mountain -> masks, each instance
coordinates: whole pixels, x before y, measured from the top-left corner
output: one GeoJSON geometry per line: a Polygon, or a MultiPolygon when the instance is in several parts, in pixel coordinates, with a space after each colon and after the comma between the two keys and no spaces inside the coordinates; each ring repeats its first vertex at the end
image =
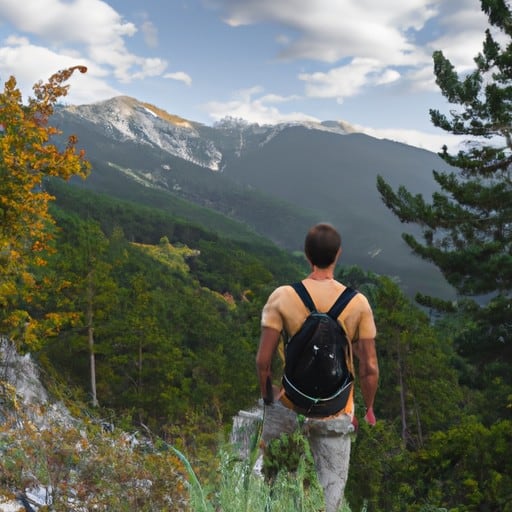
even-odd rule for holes
{"type": "Polygon", "coordinates": [[[321,123],[285,123],[271,126],[252,124],[236,119],[226,119],[212,127],[174,116],[153,105],[123,96],[91,105],[59,106],[52,122],[66,134],[75,133],[93,166],[92,174],[85,182],[76,184],[118,197],[155,206],[215,229],[231,229],[217,221],[219,213],[232,221],[233,236],[246,230],[261,235],[289,250],[301,250],[305,230],[314,223],[321,221],[331,222],[341,230],[344,244],[343,263],[359,265],[368,270],[397,277],[409,295],[420,292],[448,298],[454,297],[454,291],[446,282],[436,267],[412,255],[400,236],[404,230],[419,234],[417,227],[403,226],[383,205],[376,188],[376,176],[380,174],[395,187],[403,183],[410,191],[428,196],[437,188],[432,175],[432,169],[442,170],[448,168],[438,155],[418,148],[357,133],[348,125],[332,121],[321,123]]]}
{"type": "Polygon", "coordinates": [[[129,141],[151,147],[183,160],[214,171],[220,171],[233,160],[265,144],[283,130],[291,126],[309,126],[311,129],[340,134],[348,133],[351,128],[346,125],[334,122],[316,123],[291,123],[266,126],[251,124],[239,119],[227,118],[211,127],[174,116],[155,106],[126,96],[121,96],[109,100],[89,105],[71,106],[60,109],[60,113],[68,116],[79,120],[79,124],[86,122],[93,124],[96,132],[110,139],[124,142],[129,141]]]}

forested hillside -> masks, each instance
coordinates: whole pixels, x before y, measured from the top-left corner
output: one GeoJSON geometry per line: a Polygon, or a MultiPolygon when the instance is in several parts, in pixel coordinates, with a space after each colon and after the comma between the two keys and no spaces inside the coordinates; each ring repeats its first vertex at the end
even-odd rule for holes
{"type": "Polygon", "coordinates": [[[396,276],[411,298],[420,290],[450,300],[455,297],[454,291],[436,267],[414,256],[399,237],[401,223],[386,209],[374,184],[379,173],[394,185],[404,185],[419,193],[430,193],[438,189],[431,172],[433,168],[450,169],[435,153],[387,140],[380,140],[361,133],[347,133],[334,123],[282,123],[275,126],[231,122],[227,121],[208,127],[192,122],[176,122],[170,115],[133,98],[117,97],[92,105],[58,107],[52,121],[68,133],[75,133],[89,156],[92,170],[87,180],[72,179],[74,184],[119,198],[154,206],[232,237],[241,234],[240,223],[287,250],[300,250],[304,231],[317,222],[326,221],[335,224],[343,235],[345,260],[378,273],[396,276]]]}
{"type": "MultiPolygon", "coordinates": [[[[79,386],[88,382],[89,364],[88,330],[93,328],[98,400],[102,406],[115,408],[118,412],[134,414],[134,418],[159,432],[171,424],[176,428],[191,416],[210,418],[215,430],[240,408],[252,404],[256,396],[254,362],[262,301],[276,282],[294,279],[305,272],[304,260],[294,258],[269,244],[235,242],[171,217],[160,211],[55,183],[49,188],[57,192],[56,206],[52,211],[57,222],[56,251],[48,261],[52,284],[58,291],[58,304],[46,301],[45,308],[64,308],[79,315],[68,328],[63,328],[44,350],[52,364],[79,386]]],[[[85,401],[90,390],[85,386],[85,401]]]]}
{"type": "MultiPolygon", "coordinates": [[[[54,104],[66,93],[65,83],[77,67],[56,74],[35,88],[35,99],[24,106],[14,78],[8,81],[0,98],[0,150],[0,337],[21,353],[30,352],[44,371],[47,387],[72,410],[102,426],[86,433],[62,423],[53,430],[41,429],[21,415],[15,391],[0,374],[0,495],[12,495],[42,482],[64,508],[80,499],[88,509],[103,510],[160,510],[172,502],[171,511],[185,508],[183,497],[198,491],[191,468],[208,487],[194,511],[231,510],[218,504],[226,484],[222,470],[234,468],[239,461],[224,451],[232,415],[255,404],[258,394],[254,365],[261,308],[269,292],[279,284],[302,278],[308,270],[303,257],[285,251],[221,214],[183,203],[179,208],[195,208],[197,223],[179,217],[169,209],[99,194],[66,183],[72,175],[86,178],[91,167],[72,136],[65,147],[51,145],[52,127],[48,124],[54,104]],[[127,437],[102,432],[105,421],[109,428],[143,432],[149,442],[134,452],[127,437]],[[188,458],[189,464],[170,449],[177,446],[188,458]],[[142,494],[134,499],[127,491],[133,487],[142,494]],[[182,486],[186,468],[192,485],[182,486]],[[199,222],[210,214],[212,223],[199,222]]],[[[461,167],[460,175],[436,173],[442,192],[435,195],[431,206],[402,187],[396,191],[382,179],[377,183],[384,202],[402,221],[420,224],[424,244],[410,234],[403,237],[413,250],[439,267],[460,293],[460,301],[448,303],[421,295],[422,308],[409,299],[395,279],[341,262],[336,277],[366,294],[372,306],[378,330],[377,345],[381,377],[375,408],[378,423],[372,429],[362,421],[354,438],[346,497],[352,511],[401,512],[510,512],[512,508],[512,365],[510,357],[511,232],[510,45],[502,52],[489,33],[472,79],[460,80],[447,60],[436,54],[436,76],[449,100],[473,105],[467,117],[455,117],[453,124],[435,111],[432,118],[443,128],[488,138],[499,129],[505,146],[475,146],[446,160],[461,167]],[[481,306],[471,297],[489,292],[489,301],[481,306]],[[479,91],[495,78],[501,86],[479,91]],[[502,74],[487,75],[496,66],[502,74]]],[[[492,24],[511,38],[512,14],[506,3],[481,0],[492,24]]],[[[230,490],[243,498],[255,481],[249,468],[230,490]]],[[[284,487],[309,493],[311,481],[286,474],[284,487]]],[[[356,417],[365,416],[357,385],[356,417]]],[[[282,466],[296,449],[293,444],[281,457],[282,466]]]]}
{"type": "MultiPolygon", "coordinates": [[[[295,257],[269,244],[232,241],[150,208],[104,196],[53,181],[47,185],[57,198],[51,212],[56,220],[54,253],[48,257],[48,266],[43,270],[48,286],[43,301],[30,307],[33,315],[41,316],[56,309],[68,314],[69,322],[54,335],[48,336],[36,354],[45,369],[72,390],[73,401],[92,404],[91,389],[96,389],[96,414],[148,429],[186,452],[203,478],[210,479],[220,433],[231,427],[231,417],[240,409],[252,408],[258,395],[254,366],[261,307],[269,291],[279,283],[298,279],[307,271],[302,257],[295,257]],[[91,355],[95,362],[95,385],[91,385],[91,355]]],[[[510,476],[509,448],[512,437],[509,402],[510,386],[457,352],[456,338],[464,331],[467,318],[461,313],[441,317],[436,323],[406,297],[394,280],[342,264],[337,278],[360,289],[371,299],[379,331],[378,351],[382,375],[376,408],[379,422],[373,430],[362,424],[354,445],[347,495],[353,511],[361,509],[365,502],[370,510],[427,510],[425,503],[441,506],[467,504],[462,510],[478,510],[487,503],[508,511],[510,476]]],[[[357,417],[364,417],[360,398],[357,407],[357,417]]]]}

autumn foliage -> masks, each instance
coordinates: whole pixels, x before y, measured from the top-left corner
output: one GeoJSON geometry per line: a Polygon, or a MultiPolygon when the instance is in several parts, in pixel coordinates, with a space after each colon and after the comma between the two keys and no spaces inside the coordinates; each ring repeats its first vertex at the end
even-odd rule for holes
{"type": "MultiPolygon", "coordinates": [[[[35,333],[38,322],[30,315],[28,306],[38,285],[37,278],[33,269],[45,265],[44,253],[50,248],[53,221],[49,213],[48,206],[53,197],[45,191],[44,180],[48,175],[67,179],[75,175],[85,177],[90,167],[83,152],[76,149],[76,137],[70,136],[65,146],[60,148],[52,141],[52,137],[61,134],[59,130],[49,124],[56,103],[67,94],[69,86],[66,82],[76,69],[84,74],[87,69],[81,65],[56,72],[46,83],[38,82],[33,87],[34,94],[25,105],[14,77],[8,79],[0,96],[0,333],[9,336],[20,345],[30,345],[35,339],[35,333]]],[[[53,321],[58,323],[58,318],[53,315],[53,321]]]]}

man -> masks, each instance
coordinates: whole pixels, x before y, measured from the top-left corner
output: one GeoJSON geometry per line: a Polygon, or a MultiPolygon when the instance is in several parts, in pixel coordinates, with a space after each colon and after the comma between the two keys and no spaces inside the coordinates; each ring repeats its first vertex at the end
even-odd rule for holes
{"type": "MultiPolygon", "coordinates": [[[[256,358],[258,376],[265,409],[262,436],[263,445],[284,432],[291,433],[297,426],[297,414],[302,413],[306,416],[305,425],[320,484],[324,491],[326,512],[336,512],[341,504],[347,477],[350,452],[350,434],[355,428],[353,389],[344,408],[327,417],[308,417],[292,403],[282,388],[272,386],[271,363],[279,344],[282,331],[293,337],[310,313],[292,287],[286,284],[275,289],[269,297],[262,311],[260,344],[256,358]]],[[[372,425],[376,424],[373,408],[378,383],[379,373],[375,344],[376,329],[371,308],[365,296],[358,292],[339,315],[338,320],[343,327],[359,363],[359,383],[366,408],[365,420],[372,425]]],[[[312,271],[302,282],[309,293],[318,311],[327,312],[346,286],[334,279],[334,271],[341,252],[341,237],[333,226],[323,223],[310,228],[305,239],[304,251],[312,271]]]]}

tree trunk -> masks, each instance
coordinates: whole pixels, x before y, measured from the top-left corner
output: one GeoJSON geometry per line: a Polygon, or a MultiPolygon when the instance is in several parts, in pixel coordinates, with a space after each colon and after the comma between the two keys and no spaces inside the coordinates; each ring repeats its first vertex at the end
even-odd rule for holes
{"type": "Polygon", "coordinates": [[[88,276],[87,295],[87,326],[88,344],[90,364],[91,395],[92,406],[96,408],[99,404],[97,399],[96,384],[95,356],[94,347],[94,338],[93,315],[93,271],[91,271],[88,276]]]}
{"type": "Polygon", "coordinates": [[[143,350],[141,338],[141,334],[139,339],[138,354],[138,380],[137,385],[138,389],[137,391],[140,397],[141,394],[142,396],[142,376],[143,354],[143,350]]]}
{"type": "Polygon", "coordinates": [[[407,443],[408,434],[407,429],[406,409],[405,394],[405,386],[403,374],[403,367],[400,349],[400,345],[398,343],[397,357],[398,355],[398,370],[400,393],[401,416],[402,428],[402,439],[404,443],[407,443]]]}
{"type": "Polygon", "coordinates": [[[417,424],[418,436],[419,446],[423,448],[423,439],[422,426],[419,411],[417,404],[415,399],[415,404],[416,420],[417,424]]]}

